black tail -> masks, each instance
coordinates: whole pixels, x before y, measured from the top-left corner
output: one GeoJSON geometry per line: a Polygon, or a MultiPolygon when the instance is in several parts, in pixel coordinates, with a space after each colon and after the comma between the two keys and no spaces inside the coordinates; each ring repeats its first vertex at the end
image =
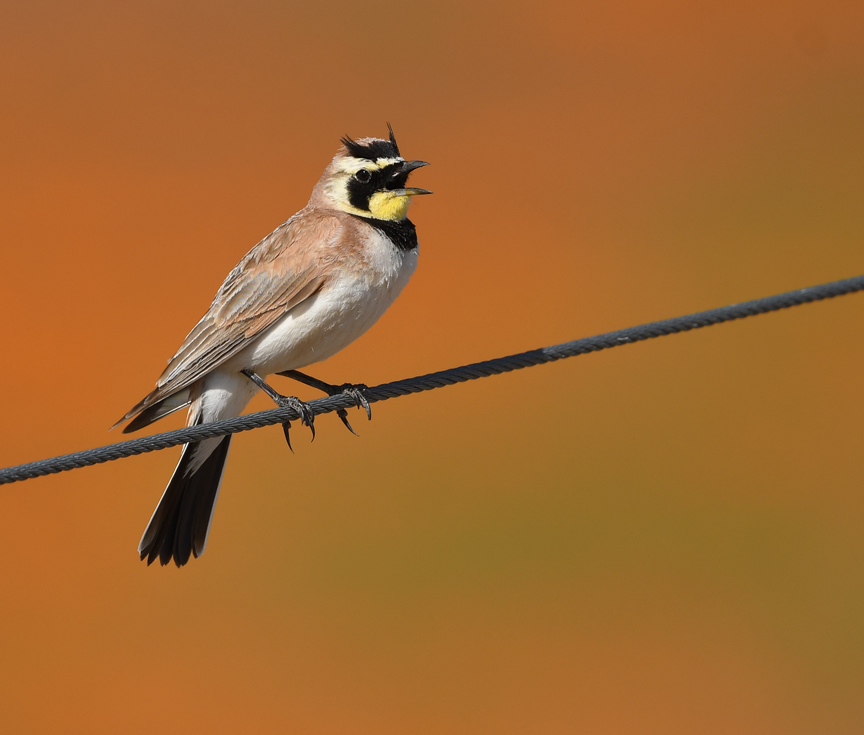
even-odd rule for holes
{"type": "Polygon", "coordinates": [[[149,565],[158,557],[163,566],[170,562],[173,556],[175,564],[179,567],[187,563],[191,555],[200,556],[204,550],[231,440],[230,434],[218,440],[218,444],[196,470],[190,472],[193,459],[203,443],[211,443],[213,439],[185,445],[178,465],[146,529],[139,545],[139,551],[142,561],[146,558],[149,565]]]}

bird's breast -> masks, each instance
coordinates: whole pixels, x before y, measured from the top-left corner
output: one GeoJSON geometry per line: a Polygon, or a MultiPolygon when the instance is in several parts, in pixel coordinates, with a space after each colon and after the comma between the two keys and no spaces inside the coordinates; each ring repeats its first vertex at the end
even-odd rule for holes
{"type": "Polygon", "coordinates": [[[331,271],[325,284],[319,291],[290,310],[260,337],[231,361],[235,369],[250,368],[263,375],[300,368],[326,359],[347,346],[364,333],[380,318],[402,291],[417,266],[417,250],[400,251],[380,232],[375,230],[366,233],[357,250],[348,255],[331,271]]]}

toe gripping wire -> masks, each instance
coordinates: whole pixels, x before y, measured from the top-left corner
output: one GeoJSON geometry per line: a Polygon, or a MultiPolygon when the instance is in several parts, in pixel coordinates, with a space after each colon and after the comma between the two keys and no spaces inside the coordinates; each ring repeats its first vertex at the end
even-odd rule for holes
{"type": "Polygon", "coordinates": [[[415,393],[521,369],[580,355],[766,313],[864,290],[864,275],[832,282],[688,315],[659,321],[491,360],[371,387],[350,384],[332,386],[297,371],[286,371],[285,376],[326,392],[327,397],[305,403],[279,394],[257,376],[247,375],[277,402],[278,408],[224,420],[171,431],[11,467],[0,469],[0,484],[6,484],[102,463],[200,440],[242,432],[276,424],[286,424],[299,419],[312,429],[315,416],[335,411],[352,432],[345,410],[355,406],[363,407],[371,418],[369,404],[415,393]]]}
{"type": "MultiPolygon", "coordinates": [[[[296,370],[289,370],[276,373],[315,388],[332,396],[343,394],[353,397],[356,407],[365,409],[368,420],[371,420],[371,410],[370,405],[363,392],[369,389],[365,384],[350,384],[332,385],[296,370]]],[[[314,423],[314,413],[308,404],[293,396],[286,396],[277,392],[259,376],[251,370],[245,369],[240,370],[281,408],[291,408],[298,412],[302,425],[310,427],[313,442],[316,435],[314,423]]],[[[337,408],[336,413],[343,423],[352,434],[357,435],[348,420],[346,408],[337,408]]],[[[290,436],[291,421],[284,421],[282,425],[286,441],[293,454],[290,436]]]]}

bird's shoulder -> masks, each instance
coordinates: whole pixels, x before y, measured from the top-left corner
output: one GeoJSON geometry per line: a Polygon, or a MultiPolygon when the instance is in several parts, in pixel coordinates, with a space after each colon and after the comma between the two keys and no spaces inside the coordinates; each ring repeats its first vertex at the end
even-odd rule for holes
{"type": "Polygon", "coordinates": [[[263,273],[277,277],[281,274],[298,274],[314,269],[327,270],[327,266],[361,249],[364,232],[368,227],[355,217],[342,211],[307,207],[294,215],[254,246],[228,275],[220,291],[229,290],[239,282],[258,277],[263,273]]]}

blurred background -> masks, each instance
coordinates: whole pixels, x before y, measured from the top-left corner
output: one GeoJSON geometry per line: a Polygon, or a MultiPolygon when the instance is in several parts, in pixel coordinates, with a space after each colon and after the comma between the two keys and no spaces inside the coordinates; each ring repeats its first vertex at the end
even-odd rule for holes
{"type": "MultiPolygon", "coordinates": [[[[182,569],[144,566],[136,545],[180,453],[175,449],[0,488],[0,724],[5,732],[600,733],[860,733],[864,728],[863,296],[856,295],[374,406],[371,424],[352,412],[355,438],[332,416],[319,418],[316,443],[296,429],[292,456],[277,426],[235,439],[205,556],[182,569]]],[[[436,192],[412,205],[421,243],[420,269],[402,296],[370,334],[311,373],[331,382],[382,382],[864,273],[864,4],[834,1],[476,2],[52,2],[31,0],[0,5],[0,342],[1,467],[121,440],[106,429],[148,391],[229,270],[249,248],[302,206],[342,136],[382,136],[391,121],[405,156],[432,162],[412,180],[436,192]]],[[[176,415],[153,430],[181,426],[176,415]]]]}

